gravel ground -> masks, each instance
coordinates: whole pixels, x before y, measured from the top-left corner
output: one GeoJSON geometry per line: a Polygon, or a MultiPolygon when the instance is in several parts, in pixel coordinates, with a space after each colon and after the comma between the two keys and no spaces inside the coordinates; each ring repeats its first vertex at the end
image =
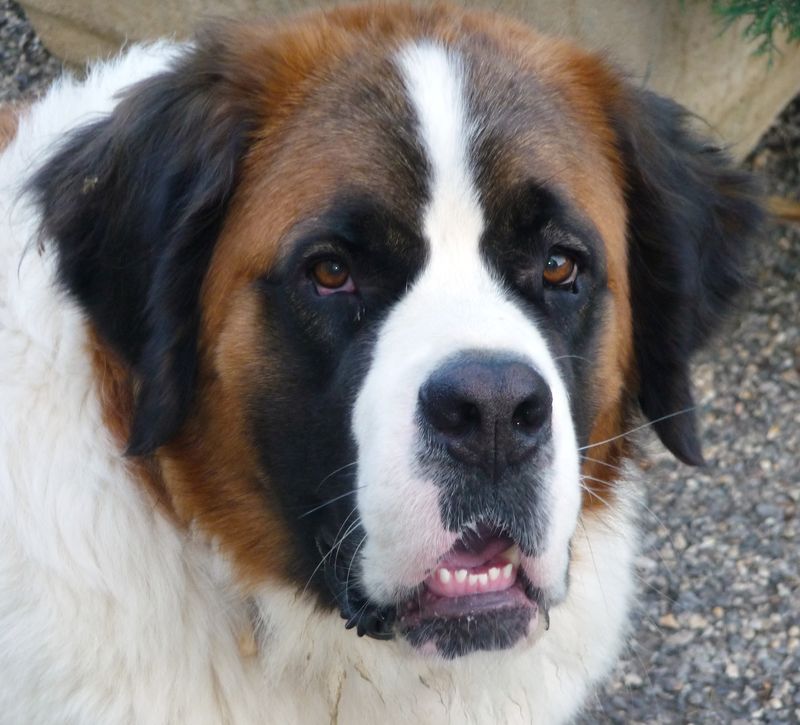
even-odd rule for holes
{"type": "MultiPolygon", "coordinates": [[[[753,288],[740,300],[738,311],[708,351],[697,358],[695,379],[705,432],[706,469],[690,469],[674,462],[653,443],[648,463],[648,510],[643,514],[645,535],[639,563],[641,606],[634,620],[632,643],[609,684],[595,697],[582,723],[800,723],[800,471],[800,227],[777,226],[767,231],[757,249],[753,288]]],[[[15,3],[0,0],[0,103],[39,92],[60,69],[60,64],[43,49],[15,3]]],[[[800,199],[800,97],[790,105],[747,163],[765,175],[770,192],[800,199]]]]}
{"type": "MultiPolygon", "coordinates": [[[[737,311],[707,350],[695,359],[696,401],[701,404],[707,466],[701,470],[682,466],[660,452],[649,456],[647,511],[643,514],[645,533],[639,564],[641,603],[631,647],[608,686],[599,695],[584,722],[647,723],[800,723],[800,226],[774,225],[764,233],[754,256],[752,288],[739,300],[737,311]]],[[[746,163],[763,176],[768,192],[800,200],[800,95],[787,107],[746,163]]]]}
{"type": "Polygon", "coordinates": [[[6,0],[0,0],[0,103],[19,100],[44,89],[47,85],[60,71],[62,65],[45,50],[17,4],[6,0]]]}

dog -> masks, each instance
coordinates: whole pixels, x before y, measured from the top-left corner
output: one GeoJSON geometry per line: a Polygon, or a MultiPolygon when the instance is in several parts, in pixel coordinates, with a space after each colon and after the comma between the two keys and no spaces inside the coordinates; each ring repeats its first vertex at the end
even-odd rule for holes
{"type": "Polygon", "coordinates": [[[702,462],[688,367],[742,283],[742,263],[762,218],[755,182],[695,131],[681,106],[635,86],[603,59],[498,15],[445,5],[379,4],[318,11],[280,22],[218,23],[189,42],[133,46],[79,80],[65,77],[35,104],[4,112],[0,174],[0,720],[11,723],[564,722],[574,715],[623,647],[633,598],[639,484],[630,432],[646,419],[668,450],[688,465],[702,462]]]}

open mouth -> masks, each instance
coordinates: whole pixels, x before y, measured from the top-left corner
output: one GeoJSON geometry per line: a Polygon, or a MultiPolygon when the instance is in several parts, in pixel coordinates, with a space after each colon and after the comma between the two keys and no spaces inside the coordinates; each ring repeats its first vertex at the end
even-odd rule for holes
{"type": "Polygon", "coordinates": [[[413,646],[447,657],[455,657],[477,650],[492,650],[508,648],[524,637],[536,627],[541,606],[539,592],[527,579],[520,567],[521,555],[519,547],[511,538],[484,525],[466,534],[448,551],[410,599],[398,608],[398,628],[403,635],[413,646]]]}

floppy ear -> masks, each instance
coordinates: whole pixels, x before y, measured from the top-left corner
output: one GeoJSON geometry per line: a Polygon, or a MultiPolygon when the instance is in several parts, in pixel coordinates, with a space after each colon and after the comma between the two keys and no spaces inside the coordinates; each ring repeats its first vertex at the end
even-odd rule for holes
{"type": "Polygon", "coordinates": [[[763,219],[754,180],[745,172],[737,169],[725,153],[702,139],[689,128],[689,114],[677,104],[647,91],[630,92],[615,119],[624,166],[628,215],[629,271],[634,323],[634,345],[638,368],[640,405],[666,447],[683,462],[699,466],[703,461],[694,412],[676,413],[693,407],[688,365],[691,355],[705,342],[741,285],[745,254],[763,219]]]}
{"type": "Polygon", "coordinates": [[[133,455],[150,453],[176,433],[191,403],[196,374],[200,287],[237,178],[237,170],[255,120],[245,100],[258,94],[248,94],[232,80],[233,59],[226,43],[211,36],[187,50],[162,73],[129,88],[111,115],[74,133],[34,177],[30,186],[41,207],[43,238],[56,245],[60,282],[74,295],[101,336],[128,362],[134,372],[138,393],[128,452],[133,455]]]}

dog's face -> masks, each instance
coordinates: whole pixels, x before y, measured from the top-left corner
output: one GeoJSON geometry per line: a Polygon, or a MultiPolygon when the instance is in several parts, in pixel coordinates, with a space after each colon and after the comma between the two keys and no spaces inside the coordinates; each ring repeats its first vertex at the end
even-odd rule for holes
{"type": "Polygon", "coordinates": [[[746,178],[728,170],[724,157],[693,140],[674,104],[632,91],[598,60],[497,17],[454,11],[382,7],[314,15],[278,29],[225,27],[184,54],[171,70],[136,87],[110,117],[77,133],[36,179],[46,232],[58,245],[62,281],[83,305],[101,341],[130,368],[137,401],[126,426],[132,455],[156,457],[155,484],[182,520],[197,523],[229,553],[246,585],[262,586],[277,578],[317,593],[322,606],[336,606],[357,631],[379,637],[402,636],[416,648],[452,657],[480,649],[504,649],[545,629],[548,609],[564,599],[569,585],[570,542],[582,509],[613,506],[613,482],[638,402],[670,450],[688,463],[700,460],[691,413],[660,419],[691,406],[686,363],[735,283],[741,241],[751,233],[759,217],[746,178]]]}

